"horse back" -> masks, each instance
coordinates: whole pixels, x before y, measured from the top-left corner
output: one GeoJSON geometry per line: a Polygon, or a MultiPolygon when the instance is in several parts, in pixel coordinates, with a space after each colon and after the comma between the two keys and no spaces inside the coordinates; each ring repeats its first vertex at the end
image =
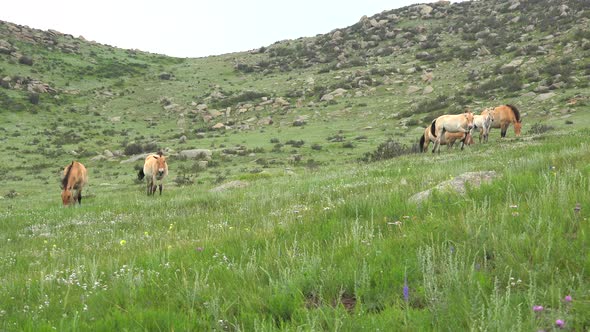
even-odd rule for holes
{"type": "Polygon", "coordinates": [[[64,176],[62,180],[62,187],[65,189],[76,188],[80,188],[84,186],[87,182],[87,171],[84,165],[76,161],[72,161],[72,163],[64,168],[64,176]]]}

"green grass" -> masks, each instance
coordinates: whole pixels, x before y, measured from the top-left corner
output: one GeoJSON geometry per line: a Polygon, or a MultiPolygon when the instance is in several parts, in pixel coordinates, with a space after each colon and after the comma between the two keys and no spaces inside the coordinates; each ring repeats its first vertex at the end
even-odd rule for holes
{"type": "Polygon", "coordinates": [[[341,29],[342,41],[333,41],[333,34],[276,43],[256,54],[245,52],[194,59],[180,59],[110,47],[58,35],[52,48],[44,43],[55,38],[39,31],[27,38],[0,22],[0,37],[34,60],[32,65],[20,64],[15,54],[0,54],[0,95],[0,142],[7,152],[0,178],[0,330],[196,330],[261,331],[457,330],[526,331],[555,329],[555,319],[565,319],[567,329],[580,332],[589,328],[588,236],[589,158],[588,74],[590,49],[582,31],[588,31],[588,10],[583,1],[568,1],[571,15],[550,15],[541,2],[522,4],[528,11],[517,23],[503,2],[491,1],[436,6],[434,17],[417,19],[410,8],[375,15],[377,22],[395,13],[386,30],[359,25],[341,29]],[[435,154],[410,154],[386,161],[365,164],[358,161],[389,139],[411,148],[435,115],[471,109],[475,112],[502,104],[516,104],[523,117],[523,137],[515,138],[511,127],[505,140],[493,129],[489,143],[435,154]],[[126,163],[125,148],[132,145],[166,150],[170,168],[162,196],[145,197],[145,184],[135,180],[140,161],[126,163]],[[411,196],[467,171],[496,171],[501,177],[479,188],[471,188],[465,196],[438,192],[420,205],[408,202],[411,196]],[[85,163],[90,179],[81,208],[61,208],[59,174],[73,159],[85,163]],[[58,92],[40,93],[38,105],[31,103],[25,80],[40,80],[58,92]],[[213,155],[207,166],[178,154],[186,149],[210,149],[213,155]],[[535,88],[564,80],[552,98],[541,100],[535,88]],[[233,180],[245,181],[246,187],[213,194],[209,189],[233,180]],[[197,105],[204,104],[224,114],[206,123],[197,105]],[[501,67],[519,57],[524,63],[511,75],[501,75],[501,67]],[[346,88],[346,95],[327,102],[319,98],[337,88],[346,88]],[[290,105],[282,107],[262,103],[263,99],[284,98],[290,105]],[[411,86],[434,88],[432,94],[407,93],[411,86]],[[475,34],[486,29],[499,36],[478,41],[475,34]],[[415,54],[427,50],[435,59],[417,60],[415,54]],[[73,54],[60,51],[64,43],[78,46],[73,54]],[[224,130],[211,130],[218,121],[229,126],[224,130]],[[95,160],[107,150],[116,157],[95,160]],[[236,69],[237,64],[250,66],[248,74],[236,69]],[[543,305],[545,311],[533,313],[534,305],[543,305]],[[431,72],[432,82],[425,82],[423,73],[431,72]],[[406,279],[410,298],[402,296],[406,279]],[[272,116],[271,126],[257,123],[272,116]],[[306,118],[303,126],[292,125],[299,118],[306,118]],[[574,297],[571,303],[564,302],[565,294],[574,297]],[[172,74],[169,80],[159,78],[162,73],[172,74]],[[531,23],[533,31],[519,33],[531,23]],[[548,53],[538,56],[539,45],[548,53]]]}
{"type": "Polygon", "coordinates": [[[91,196],[78,208],[60,208],[57,187],[39,195],[2,200],[0,265],[2,328],[8,330],[97,330],[108,329],[151,330],[203,330],[218,329],[243,330],[356,330],[399,326],[402,330],[458,329],[523,330],[550,328],[555,319],[564,319],[571,330],[588,328],[589,289],[585,271],[590,267],[587,255],[587,220],[589,144],[579,142],[589,134],[581,130],[570,136],[544,136],[541,141],[499,141],[461,153],[415,155],[368,165],[328,167],[294,176],[256,179],[246,188],[216,194],[207,192],[207,186],[167,187],[161,197],[145,197],[142,184],[103,186],[91,182],[91,196]],[[407,203],[410,195],[465,171],[496,170],[502,177],[480,188],[470,190],[465,197],[440,193],[421,205],[407,203]],[[406,277],[410,291],[409,302],[404,301],[401,291],[406,277]],[[533,305],[544,305],[545,311],[536,315],[532,310],[533,305]],[[570,304],[561,300],[570,293],[574,299],[570,304]],[[583,204],[579,214],[573,213],[576,203],[583,204]]]}

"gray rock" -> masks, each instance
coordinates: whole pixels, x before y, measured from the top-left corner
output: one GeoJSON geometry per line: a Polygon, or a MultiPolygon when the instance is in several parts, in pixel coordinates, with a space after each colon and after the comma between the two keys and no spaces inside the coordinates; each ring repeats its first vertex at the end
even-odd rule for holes
{"type": "Polygon", "coordinates": [[[196,159],[211,160],[212,152],[211,150],[207,149],[192,149],[190,150],[183,150],[179,152],[180,155],[186,157],[190,159],[196,159]]]}
{"type": "Polygon", "coordinates": [[[136,161],[145,159],[147,157],[148,153],[142,153],[144,154],[140,154],[132,156],[129,158],[120,162],[121,163],[127,163],[134,162],[136,161]]]}
{"type": "Polygon", "coordinates": [[[232,181],[221,185],[216,187],[209,190],[209,192],[216,193],[225,191],[230,189],[241,188],[247,187],[250,183],[242,181],[238,180],[235,180],[237,181],[232,181]]]}
{"type": "Polygon", "coordinates": [[[407,94],[412,94],[422,90],[420,87],[416,86],[409,86],[407,90],[407,94]]]}
{"type": "Polygon", "coordinates": [[[490,183],[491,181],[500,176],[494,171],[481,171],[479,172],[470,172],[464,173],[450,180],[445,181],[430,189],[416,194],[409,198],[409,201],[415,203],[420,203],[425,200],[428,199],[434,190],[441,191],[447,191],[464,195],[466,192],[467,184],[472,188],[476,188],[480,186],[484,183],[490,183]]]}
{"type": "Polygon", "coordinates": [[[549,93],[545,93],[538,95],[535,99],[535,100],[540,101],[544,101],[551,98],[555,96],[556,94],[552,92],[547,92],[549,93]]]}

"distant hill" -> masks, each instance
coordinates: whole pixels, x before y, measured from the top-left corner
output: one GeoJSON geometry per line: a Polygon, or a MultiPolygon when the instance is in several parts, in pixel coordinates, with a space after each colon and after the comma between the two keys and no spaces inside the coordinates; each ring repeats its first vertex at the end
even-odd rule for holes
{"type": "MultiPolygon", "coordinates": [[[[123,50],[51,30],[45,31],[0,21],[0,108],[6,116],[4,144],[25,148],[21,158],[52,156],[67,160],[69,155],[85,158],[120,158],[157,148],[173,152],[191,148],[213,147],[219,151],[219,161],[230,177],[263,169],[279,171],[287,165],[301,167],[331,162],[349,162],[374,149],[380,142],[393,137],[410,146],[415,143],[423,127],[438,115],[470,109],[477,112],[486,107],[506,103],[517,105],[522,112],[525,132],[536,123],[555,128],[579,126],[589,122],[587,111],[590,76],[590,2],[582,0],[552,1],[515,1],[492,0],[454,3],[444,1],[409,6],[361,18],[356,24],[314,37],[280,41],[257,50],[193,59],[181,59],[134,50],[123,50]],[[246,158],[258,150],[255,166],[241,167],[230,158],[246,158]],[[300,142],[305,138],[307,144],[284,145],[287,141],[300,142]],[[32,125],[36,127],[22,136],[23,128],[32,125]],[[339,147],[335,156],[326,146],[339,147]]],[[[221,170],[204,170],[206,181],[225,178],[221,170]]],[[[200,169],[186,166],[185,173],[191,174],[200,169]]]]}

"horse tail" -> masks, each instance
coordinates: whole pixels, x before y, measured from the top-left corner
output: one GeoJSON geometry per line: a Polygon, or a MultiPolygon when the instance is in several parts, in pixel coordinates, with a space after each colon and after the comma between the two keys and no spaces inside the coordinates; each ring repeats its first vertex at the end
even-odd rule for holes
{"type": "Polygon", "coordinates": [[[138,173],[138,180],[143,180],[145,176],[143,168],[144,167],[140,168],[139,172],[138,173]]]}
{"type": "Polygon", "coordinates": [[[515,117],[517,122],[519,123],[521,122],[521,118],[519,110],[513,105],[507,104],[506,106],[510,108],[514,114],[515,117]]]}
{"type": "Polygon", "coordinates": [[[436,119],[434,120],[433,121],[431,125],[431,129],[430,130],[433,137],[436,137],[436,119]]]}
{"type": "Polygon", "coordinates": [[[425,139],[425,135],[423,134],[420,139],[419,148],[420,152],[424,152],[424,145],[425,139]]]}
{"type": "Polygon", "coordinates": [[[70,174],[74,164],[74,162],[73,160],[71,164],[67,166],[66,172],[63,178],[62,179],[62,187],[63,189],[67,189],[70,174]]]}

